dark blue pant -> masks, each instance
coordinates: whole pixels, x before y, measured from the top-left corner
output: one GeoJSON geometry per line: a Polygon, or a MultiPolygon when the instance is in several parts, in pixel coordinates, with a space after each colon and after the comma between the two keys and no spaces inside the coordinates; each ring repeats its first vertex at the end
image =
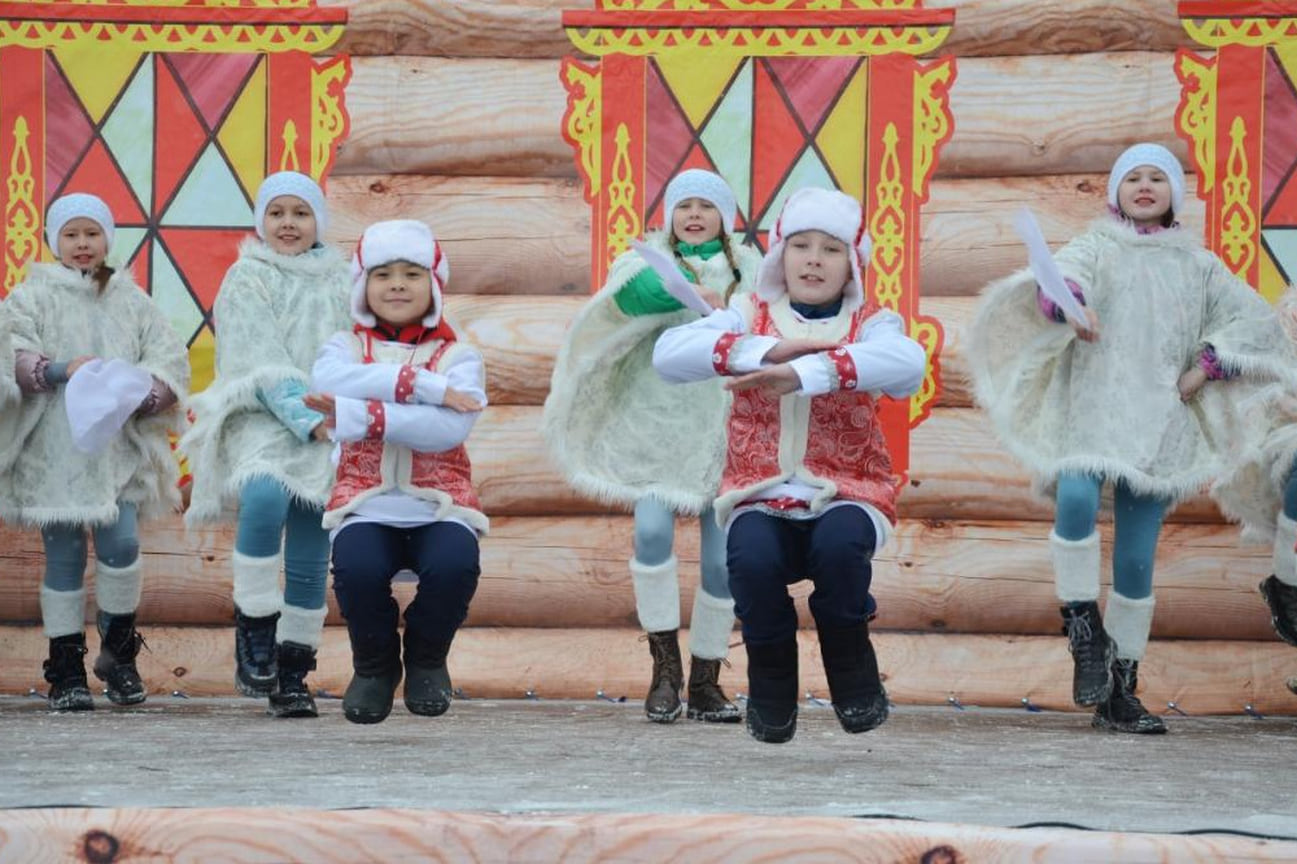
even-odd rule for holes
{"type": "Polygon", "coordinates": [[[791,520],[753,511],[740,515],[730,527],[727,546],[730,587],[745,642],[749,645],[775,644],[795,638],[798,618],[786,586],[808,578],[816,586],[809,598],[809,607],[818,628],[843,628],[862,625],[868,616],[871,561],[877,540],[872,520],[858,507],[839,507],[813,520],[791,520]]]}
{"type": "Polygon", "coordinates": [[[334,591],[351,633],[377,649],[382,646],[395,647],[399,608],[391,591],[392,578],[400,571],[408,568],[418,575],[417,592],[405,612],[407,646],[420,646],[420,653],[444,651],[465,619],[480,576],[479,549],[476,534],[462,525],[451,522],[438,522],[411,528],[400,528],[371,523],[349,524],[338,533],[333,542],[334,591]]]}

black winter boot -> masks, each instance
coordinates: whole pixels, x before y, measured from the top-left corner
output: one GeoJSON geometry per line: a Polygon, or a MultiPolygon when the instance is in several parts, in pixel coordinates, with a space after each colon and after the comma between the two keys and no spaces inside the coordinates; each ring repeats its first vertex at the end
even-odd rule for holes
{"type": "Polygon", "coordinates": [[[684,682],[684,678],[677,630],[647,633],[653,664],[652,678],[645,702],[645,712],[650,721],[658,723],[673,723],[682,713],[682,705],[679,694],[684,682]]]}
{"type": "Polygon", "coordinates": [[[793,739],[796,727],[798,688],[798,652],[795,638],[783,642],[766,645],[747,645],[749,689],[749,698],[746,714],[746,725],[749,732],[756,740],[768,743],[783,743],[793,739]]]}
{"type": "Polygon", "coordinates": [[[1272,624],[1277,635],[1284,641],[1291,645],[1297,646],[1297,588],[1281,581],[1275,575],[1271,575],[1258,586],[1271,614],[1272,624]]]}
{"type": "Polygon", "coordinates": [[[1163,721],[1148,712],[1136,696],[1138,661],[1118,659],[1113,662],[1112,669],[1114,682],[1111,694],[1106,701],[1099,705],[1092,720],[1092,725],[1097,728],[1106,728],[1113,731],[1140,734],[1164,734],[1168,731],[1163,721]]]}
{"type": "Polygon", "coordinates": [[[1112,665],[1115,659],[1115,644],[1105,631],[1097,601],[1072,602],[1059,608],[1065,622],[1061,631],[1069,637],[1069,648],[1074,660],[1073,695],[1074,702],[1081,706],[1097,705],[1107,699],[1113,688],[1112,665]]]}
{"type": "Polygon", "coordinates": [[[414,714],[433,717],[442,715],[449,709],[452,697],[452,684],[446,664],[450,643],[429,643],[407,629],[404,638],[405,681],[404,700],[407,710],[414,714]]]}
{"type": "Polygon", "coordinates": [[[316,649],[306,645],[289,641],[278,645],[277,687],[269,696],[268,714],[283,718],[318,717],[318,711],[309,688],[305,680],[308,673],[316,669],[316,649]]]}
{"type": "Polygon", "coordinates": [[[88,686],[83,657],[87,653],[84,632],[57,637],[49,640],[49,658],[43,663],[44,677],[50,685],[48,700],[50,709],[56,711],[72,711],[91,710],[95,706],[88,686]]]}
{"type": "Polygon", "coordinates": [[[742,718],[741,713],[736,705],[729,700],[719,684],[718,677],[722,661],[718,659],[704,659],[691,655],[691,666],[687,691],[688,710],[686,715],[691,719],[717,723],[739,723],[742,718]]]}
{"type": "Polygon", "coordinates": [[[353,655],[354,675],[345,692],[343,701],[344,715],[351,722],[361,724],[379,723],[389,715],[402,674],[400,655],[400,642],[395,631],[379,634],[358,634],[349,626],[349,634],[353,655]]]}
{"type": "Polygon", "coordinates": [[[874,649],[870,640],[867,623],[854,627],[817,629],[821,652],[834,710],[843,729],[849,733],[859,733],[872,730],[887,720],[889,713],[888,699],[881,680],[874,649]]]}
{"type": "Polygon", "coordinates": [[[235,639],[236,671],[235,686],[242,695],[253,697],[269,696],[275,689],[278,682],[276,632],[279,613],[257,618],[246,616],[236,606],[235,611],[236,628],[235,639]]]}
{"type": "Polygon", "coordinates": [[[141,647],[145,645],[144,639],[135,628],[135,614],[113,615],[100,611],[97,616],[97,626],[101,641],[101,649],[93,667],[94,675],[106,684],[107,696],[112,703],[119,705],[134,705],[146,700],[146,691],[137,669],[135,661],[141,647]]]}

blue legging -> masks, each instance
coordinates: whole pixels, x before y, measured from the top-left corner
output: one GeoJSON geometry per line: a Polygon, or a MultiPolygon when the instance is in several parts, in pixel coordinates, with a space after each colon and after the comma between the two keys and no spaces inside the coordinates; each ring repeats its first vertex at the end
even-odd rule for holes
{"type": "MultiPolygon", "coordinates": [[[[645,497],[636,502],[634,513],[634,549],[636,561],[651,567],[663,564],[671,557],[674,541],[675,513],[657,499],[645,497]]],[[[700,516],[701,545],[700,554],[701,588],[709,595],[722,600],[731,599],[726,561],[726,540],[724,531],[716,524],[713,510],[709,507],[700,516]]]]}
{"type": "Polygon", "coordinates": [[[306,505],[294,498],[282,484],[272,478],[255,477],[245,483],[240,493],[235,549],[243,555],[262,558],[277,555],[283,543],[285,580],[284,603],[303,609],[319,609],[325,605],[328,570],[329,542],[328,532],[321,525],[323,509],[306,505]]]}
{"type": "MultiPolygon", "coordinates": [[[[41,532],[45,555],[44,586],[57,591],[74,591],[83,588],[87,557],[86,527],[82,524],[54,523],[42,527],[41,532]]],[[[92,526],[96,559],[113,568],[126,568],[139,558],[137,508],[135,504],[118,502],[119,515],[113,524],[92,526]]]]}
{"type": "MultiPolygon", "coordinates": [[[[1130,491],[1123,481],[1115,481],[1114,490],[1113,589],[1129,599],[1142,599],[1151,595],[1155,552],[1160,530],[1169,502],[1156,496],[1138,495],[1130,491]]],[[[1064,474],[1059,477],[1056,498],[1055,532],[1063,539],[1073,541],[1082,540],[1094,532],[1104,477],[1085,474],[1064,474]]]]}
{"type": "Polygon", "coordinates": [[[1297,520],[1297,459],[1295,459],[1286,479],[1282,495],[1283,500],[1282,505],[1283,514],[1290,519],[1297,520]]]}

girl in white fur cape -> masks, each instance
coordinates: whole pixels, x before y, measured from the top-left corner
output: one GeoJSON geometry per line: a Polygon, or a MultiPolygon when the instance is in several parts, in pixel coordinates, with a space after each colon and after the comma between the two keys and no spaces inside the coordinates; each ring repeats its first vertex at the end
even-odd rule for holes
{"type": "MultiPolygon", "coordinates": [[[[738,722],[740,714],[718,685],[719,666],[727,653],[734,620],[725,561],[724,538],[710,512],[724,454],[724,417],[728,399],[716,380],[674,389],[659,379],[651,365],[653,345],[663,330],[699,317],[665,292],[661,279],[636,252],[630,250],[614,260],[606,283],[577,316],[557,357],[543,422],[552,457],[573,487],[596,500],[635,508],[634,556],[630,562],[639,620],[648,634],[654,669],[644,708],[650,720],[669,724],[681,715],[680,690],[684,682],[677,633],[680,623],[680,591],[673,545],[675,514],[701,516],[701,587],[695,594],[690,629],[689,717],[714,722],[738,722]]],[[[678,174],[665,189],[663,211],[670,227],[646,237],[646,243],[671,257],[714,305],[723,306],[731,294],[750,289],[761,259],[756,250],[736,242],[732,235],[737,208],[733,192],[718,174],[694,169],[678,174]]]]}
{"type": "Polygon", "coordinates": [[[49,703],[56,710],[82,710],[94,707],[83,664],[87,528],[94,536],[100,653],[93,666],[96,676],[106,682],[108,699],[117,704],[141,703],[147,696],[134,662],[142,641],[134,626],[142,586],[137,519],[178,509],[178,466],[170,450],[168,432],[180,420],[175,406],[188,395],[189,369],[185,347],[161,311],[125,271],[116,272],[105,264],[115,228],[108,206],[94,195],[74,194],[59,199],[50,207],[46,222],[47,240],[59,263],[32,265],[26,281],[16,288],[0,309],[12,346],[5,349],[10,381],[22,390],[18,402],[0,409],[0,506],[7,521],[40,527],[46,560],[40,599],[45,632],[51,642],[44,676],[50,684],[49,703]],[[75,437],[65,402],[65,387],[75,375],[96,374],[100,361],[124,361],[151,376],[151,386],[143,400],[128,414],[119,429],[96,452],[84,452],[76,446],[96,446],[75,437]]]}
{"type": "Polygon", "coordinates": [[[179,444],[190,460],[194,481],[187,521],[190,525],[221,519],[226,506],[238,502],[238,524],[232,561],[236,630],[236,686],[243,694],[269,696],[271,713],[283,717],[316,716],[317,710],[304,678],[314,666],[325,618],[329,541],[321,520],[333,477],[325,417],[305,405],[312,364],[320,347],[336,331],[348,325],[349,266],[337,251],[320,243],[328,219],[323,192],[311,178],[293,171],[268,176],[259,190],[254,212],[258,239],[247,239],[222,283],[214,310],[217,350],[215,383],[194,399],[195,425],[179,444]],[[281,565],[286,577],[280,589],[281,565]]]}
{"type": "Polygon", "coordinates": [[[1088,321],[1065,326],[1062,314],[1040,294],[1030,273],[1024,270],[986,288],[972,329],[969,355],[978,395],[1003,443],[1056,499],[1055,526],[1050,538],[1058,595],[1074,662],[1073,696],[1078,705],[1095,705],[1094,726],[1132,733],[1165,733],[1163,721],[1147,712],[1135,695],[1138,665],[1145,652],[1153,614],[1153,564],[1159,531],[1168,507],[1203,490],[1225,467],[1224,450],[1240,439],[1238,407],[1258,384],[1291,375],[1286,342],[1270,307],[1174,220],[1184,198],[1184,175],[1176,158],[1162,146],[1138,143],[1118,157],[1107,183],[1110,214],[1055,254],[1058,266],[1085,307],[1088,321]],[[1099,616],[1100,546],[1095,524],[1104,481],[1114,486],[1113,584],[1104,616],[1099,616]]]}

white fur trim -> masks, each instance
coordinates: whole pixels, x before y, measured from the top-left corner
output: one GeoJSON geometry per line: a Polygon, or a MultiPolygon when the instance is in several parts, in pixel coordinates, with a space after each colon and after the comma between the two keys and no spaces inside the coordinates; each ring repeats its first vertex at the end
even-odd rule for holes
{"type": "Polygon", "coordinates": [[[265,617],[280,612],[283,606],[283,594],[280,586],[281,556],[253,557],[234,551],[232,555],[233,585],[233,599],[235,604],[244,615],[256,618],[265,617]]]}
{"type": "Polygon", "coordinates": [[[783,257],[786,238],[811,229],[821,231],[845,243],[851,252],[851,281],[844,287],[844,309],[853,310],[863,304],[863,273],[871,253],[871,239],[867,233],[863,210],[855,199],[839,191],[817,188],[802,188],[787,198],[775,225],[768,235],[768,250],[761,264],[755,288],[757,295],[768,302],[772,302],[787,293],[783,267],[783,257]]]}
{"type": "Polygon", "coordinates": [[[689,169],[675,176],[668,184],[664,194],[663,219],[666,232],[671,233],[674,210],[679,203],[690,198],[700,198],[713,204],[721,214],[723,232],[732,236],[737,212],[737,205],[733,191],[723,178],[712,172],[700,169],[689,169]]]}
{"type": "Polygon", "coordinates": [[[1163,172],[1171,183],[1172,191],[1171,207],[1174,213],[1181,213],[1185,191],[1185,180],[1183,169],[1178,160],[1168,149],[1161,145],[1148,142],[1142,142],[1131,146],[1118,157],[1111,170],[1107,190],[1109,207],[1118,208],[1118,189],[1125,176],[1135,169],[1142,166],[1152,166],[1163,172]]]}
{"type": "Polygon", "coordinates": [[[420,221],[404,219],[374,223],[366,229],[357,243],[356,250],[351,260],[351,313],[354,320],[364,326],[375,327],[376,320],[367,303],[366,287],[368,273],[375,268],[398,261],[406,261],[428,269],[432,274],[432,305],[422,321],[425,327],[434,328],[440,322],[443,306],[442,292],[449,278],[449,265],[443,250],[430,228],[420,221]]]}
{"type": "Polygon", "coordinates": [[[287,195],[299,198],[310,206],[316,221],[317,241],[324,237],[328,222],[327,208],[323,191],[319,185],[307,175],[292,171],[281,171],[266,177],[259,188],[254,210],[254,225],[257,236],[264,240],[264,220],[266,207],[276,198],[287,195]]]}
{"type": "Polygon", "coordinates": [[[1104,629],[1115,642],[1117,647],[1117,658],[1125,660],[1142,660],[1146,651],[1154,611],[1155,599],[1153,595],[1140,599],[1130,599],[1110,589],[1104,616],[1104,629]]]}
{"type": "Polygon", "coordinates": [[[40,592],[40,605],[45,636],[51,639],[83,632],[85,619],[85,588],[69,591],[57,591],[42,585],[40,592]]]}
{"type": "Polygon", "coordinates": [[[1279,581],[1289,585],[1297,586],[1297,528],[1297,523],[1280,512],[1277,517],[1273,556],[1274,574],[1279,581]]]}
{"type": "Polygon", "coordinates": [[[142,574],[141,561],[138,557],[135,562],[123,568],[110,567],[101,561],[96,561],[95,574],[96,581],[95,592],[98,610],[113,615],[124,615],[134,613],[139,606],[142,588],[142,574]]]}
{"type": "Polygon", "coordinates": [[[324,623],[328,610],[327,605],[314,610],[284,604],[276,631],[276,641],[281,645],[286,642],[292,642],[314,648],[318,648],[321,642],[324,623]]]}
{"type": "Polygon", "coordinates": [[[1087,537],[1077,541],[1066,540],[1051,530],[1050,539],[1051,555],[1054,567],[1057,597],[1066,603],[1095,601],[1100,598],[1100,545],[1098,531],[1093,532],[1087,537]]]}
{"type": "Polygon", "coordinates": [[[733,600],[713,597],[700,588],[695,593],[690,622],[689,637],[690,654],[695,657],[707,660],[724,659],[727,655],[735,620],[733,600]]]}
{"type": "Polygon", "coordinates": [[[51,204],[46,214],[46,240],[50,249],[57,257],[58,251],[57,239],[63,228],[70,221],[77,218],[88,218],[99,224],[103,230],[108,249],[111,250],[114,237],[115,225],[110,209],[104,201],[95,195],[84,193],[72,193],[61,197],[51,204]]]}
{"type": "Polygon", "coordinates": [[[638,616],[641,625],[646,632],[660,632],[680,629],[680,597],[678,577],[678,560],[673,554],[667,561],[655,566],[645,565],[635,559],[628,561],[632,576],[638,616]]]}

